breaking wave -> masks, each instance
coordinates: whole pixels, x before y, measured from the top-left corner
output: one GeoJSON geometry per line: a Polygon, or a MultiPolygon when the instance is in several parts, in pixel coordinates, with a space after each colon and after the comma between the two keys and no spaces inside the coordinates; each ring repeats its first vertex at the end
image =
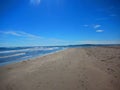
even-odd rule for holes
{"type": "Polygon", "coordinates": [[[1,56],[0,58],[8,58],[18,56],[25,55],[27,53],[17,53],[19,54],[15,54],[6,56],[1,56]]]}

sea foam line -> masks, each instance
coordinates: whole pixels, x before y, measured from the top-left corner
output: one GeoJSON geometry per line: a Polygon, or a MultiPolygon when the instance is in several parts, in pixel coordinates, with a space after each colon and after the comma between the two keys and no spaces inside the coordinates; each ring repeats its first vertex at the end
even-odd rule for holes
{"type": "Polygon", "coordinates": [[[21,52],[33,51],[37,51],[44,50],[44,51],[49,50],[53,50],[58,49],[58,47],[54,47],[52,48],[31,48],[27,49],[15,50],[3,51],[0,52],[1,53],[8,53],[21,52]]]}
{"type": "Polygon", "coordinates": [[[1,58],[6,58],[18,56],[25,55],[27,53],[21,53],[12,55],[6,56],[4,56],[0,57],[1,58]]]}

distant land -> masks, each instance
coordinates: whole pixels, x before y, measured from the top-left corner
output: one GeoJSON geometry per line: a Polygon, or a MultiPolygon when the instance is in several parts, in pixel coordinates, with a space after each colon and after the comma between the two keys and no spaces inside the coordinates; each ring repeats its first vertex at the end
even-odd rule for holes
{"type": "Polygon", "coordinates": [[[22,49],[24,47],[30,48],[31,47],[79,47],[83,46],[81,47],[88,46],[120,46],[120,44],[77,44],[73,45],[57,45],[53,46],[55,45],[51,46],[18,46],[6,47],[0,47],[1,48],[5,48],[3,49],[8,48],[10,48],[15,47],[13,48],[17,47],[15,48],[21,48],[22,49]]]}

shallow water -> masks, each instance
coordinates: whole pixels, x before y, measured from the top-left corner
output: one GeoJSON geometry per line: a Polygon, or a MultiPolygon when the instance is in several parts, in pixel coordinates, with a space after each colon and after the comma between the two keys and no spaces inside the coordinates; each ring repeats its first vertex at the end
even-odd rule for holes
{"type": "Polygon", "coordinates": [[[32,58],[36,58],[36,57],[51,53],[64,49],[64,47],[47,47],[43,46],[45,47],[11,47],[13,48],[9,47],[10,48],[4,47],[0,48],[0,66],[6,65],[11,63],[18,62],[25,60],[31,59],[32,58]]]}

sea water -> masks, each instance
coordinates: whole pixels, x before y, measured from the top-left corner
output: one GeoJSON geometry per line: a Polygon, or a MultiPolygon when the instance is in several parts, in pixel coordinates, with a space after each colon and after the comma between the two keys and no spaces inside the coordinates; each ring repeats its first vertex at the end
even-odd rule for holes
{"type": "Polygon", "coordinates": [[[18,62],[25,60],[31,59],[44,55],[51,53],[53,53],[57,51],[65,49],[65,47],[53,46],[55,47],[51,46],[40,46],[38,47],[0,47],[0,66],[1,66],[13,63],[18,62]]]}

